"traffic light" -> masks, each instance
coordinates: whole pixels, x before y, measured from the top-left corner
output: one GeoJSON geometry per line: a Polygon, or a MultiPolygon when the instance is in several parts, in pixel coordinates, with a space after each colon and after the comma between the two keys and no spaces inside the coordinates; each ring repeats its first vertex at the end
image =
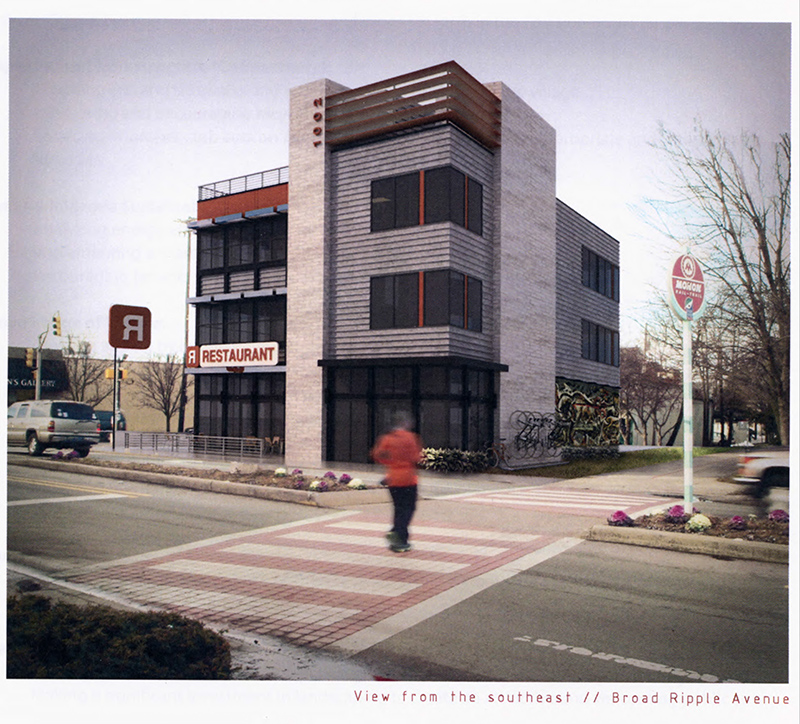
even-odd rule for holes
{"type": "Polygon", "coordinates": [[[59,313],[53,316],[52,324],[53,330],[53,334],[57,336],[61,336],[61,319],[59,313]]]}
{"type": "Polygon", "coordinates": [[[25,358],[26,366],[31,368],[35,368],[35,350],[32,348],[26,348],[26,354],[25,358]]]}
{"type": "MultiPolygon", "coordinates": [[[[128,369],[118,368],[117,371],[117,379],[126,380],[128,377],[128,369]]],[[[106,368],[103,376],[107,379],[114,379],[114,368],[106,368]]]]}

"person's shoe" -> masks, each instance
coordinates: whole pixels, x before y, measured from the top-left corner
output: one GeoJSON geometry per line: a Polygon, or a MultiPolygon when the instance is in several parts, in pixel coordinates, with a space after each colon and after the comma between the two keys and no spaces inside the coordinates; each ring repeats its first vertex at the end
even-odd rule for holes
{"type": "Polygon", "coordinates": [[[389,543],[390,547],[401,544],[401,540],[398,534],[394,531],[391,531],[386,534],[386,538],[389,543]]]}
{"type": "Polygon", "coordinates": [[[410,551],[413,547],[408,543],[398,543],[390,546],[390,549],[394,552],[402,553],[410,551]]]}

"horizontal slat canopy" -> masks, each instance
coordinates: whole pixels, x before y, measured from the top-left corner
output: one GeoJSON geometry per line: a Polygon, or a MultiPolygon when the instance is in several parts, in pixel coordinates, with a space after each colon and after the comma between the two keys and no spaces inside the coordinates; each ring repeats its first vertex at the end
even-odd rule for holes
{"type": "Polygon", "coordinates": [[[326,142],[330,145],[339,145],[405,129],[442,121],[448,121],[463,129],[489,148],[500,146],[500,100],[453,61],[330,96],[326,100],[326,142]]]}

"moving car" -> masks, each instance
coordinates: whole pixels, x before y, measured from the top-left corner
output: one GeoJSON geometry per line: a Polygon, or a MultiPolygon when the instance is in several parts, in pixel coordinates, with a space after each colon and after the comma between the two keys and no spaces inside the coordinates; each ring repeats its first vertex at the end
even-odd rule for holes
{"type": "Polygon", "coordinates": [[[737,473],[734,478],[736,482],[751,485],[752,494],[758,498],[764,497],[774,488],[789,488],[789,450],[754,450],[743,455],[739,461],[737,473]]]}
{"type": "MultiPolygon", "coordinates": [[[[95,410],[95,415],[100,423],[101,441],[106,442],[110,441],[111,436],[111,432],[113,425],[112,421],[113,411],[95,410]]],[[[126,421],[124,415],[120,412],[118,413],[117,426],[117,430],[121,431],[126,429],[126,421]]]]}
{"type": "Polygon", "coordinates": [[[88,456],[91,446],[100,442],[99,422],[91,406],[84,403],[64,400],[33,400],[13,403],[7,410],[7,436],[9,446],[26,446],[31,455],[38,456],[47,448],[72,448],[82,457],[88,456]]]}

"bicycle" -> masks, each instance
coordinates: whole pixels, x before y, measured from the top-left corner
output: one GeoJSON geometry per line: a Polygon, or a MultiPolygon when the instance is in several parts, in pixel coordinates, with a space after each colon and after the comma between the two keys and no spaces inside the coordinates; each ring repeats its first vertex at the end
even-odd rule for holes
{"type": "Polygon", "coordinates": [[[488,444],[485,450],[487,457],[489,469],[494,468],[508,469],[509,465],[506,456],[506,446],[502,438],[499,443],[493,442],[488,444]]]}

